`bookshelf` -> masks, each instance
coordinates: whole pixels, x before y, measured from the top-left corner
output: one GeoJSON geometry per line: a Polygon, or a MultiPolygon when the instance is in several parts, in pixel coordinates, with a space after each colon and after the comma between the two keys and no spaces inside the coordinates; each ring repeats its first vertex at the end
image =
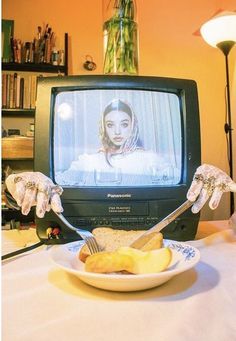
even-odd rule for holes
{"type": "MultiPolygon", "coordinates": [[[[20,130],[21,135],[26,135],[27,130],[27,126],[34,123],[36,100],[37,77],[68,75],[68,33],[65,33],[64,40],[64,59],[62,65],[53,65],[49,63],[33,63],[29,62],[25,63],[16,63],[14,62],[2,63],[2,125],[6,132],[11,128],[20,130]],[[6,91],[4,91],[4,83],[5,87],[6,91]]],[[[32,139],[25,139],[23,144],[23,137],[14,137],[9,136],[2,139],[2,159],[5,161],[12,160],[10,161],[26,160],[28,159],[33,160],[33,146],[32,139]],[[32,148],[32,153],[25,153],[25,148],[22,149],[22,144],[28,147],[27,149],[32,148]],[[18,144],[20,148],[16,148],[18,144]]]]}
{"type": "MultiPolygon", "coordinates": [[[[29,62],[25,63],[18,63],[12,62],[2,63],[2,78],[4,74],[12,75],[14,76],[7,76],[11,79],[18,74],[20,78],[26,79],[35,75],[33,101],[25,105],[25,102],[13,102],[2,102],[2,172],[9,166],[14,172],[33,171],[34,151],[34,136],[25,136],[30,127],[34,125],[34,121],[36,105],[36,99],[37,77],[58,76],[68,75],[68,34],[65,32],[64,41],[64,58],[63,65],[53,65],[49,63],[33,63],[29,62]],[[4,134],[9,132],[11,129],[20,131],[21,136],[11,135],[4,137],[4,134]]],[[[12,220],[23,221],[32,220],[32,213],[28,218],[6,207],[5,208],[2,202],[2,219],[6,221],[12,220]]],[[[16,92],[13,96],[14,89],[11,96],[16,97],[16,92]]],[[[4,177],[2,173],[2,179],[4,180],[4,177]]],[[[2,87],[3,85],[3,77],[2,79],[2,87]]],[[[6,93],[10,96],[10,92],[6,93]]],[[[10,79],[9,81],[8,87],[10,84],[10,79]]]]}
{"type": "Polygon", "coordinates": [[[7,109],[2,109],[2,116],[5,117],[19,117],[19,114],[22,117],[34,117],[35,113],[35,109],[20,109],[16,108],[12,109],[8,108],[9,109],[5,108],[7,109]]]}

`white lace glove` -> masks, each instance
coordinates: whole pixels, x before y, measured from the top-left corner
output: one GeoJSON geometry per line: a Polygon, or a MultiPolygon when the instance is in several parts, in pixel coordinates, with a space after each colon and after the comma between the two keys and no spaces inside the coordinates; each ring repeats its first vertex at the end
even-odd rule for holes
{"type": "Polygon", "coordinates": [[[210,197],[209,206],[212,210],[216,209],[219,203],[224,192],[236,192],[236,183],[224,172],[218,168],[207,164],[203,164],[202,166],[198,167],[196,171],[191,185],[188,191],[187,195],[187,199],[191,201],[196,201],[192,207],[192,213],[198,213],[210,197]]]}
{"type": "Polygon", "coordinates": [[[58,213],[62,212],[63,210],[61,203],[60,196],[64,190],[59,186],[54,184],[50,178],[39,172],[23,172],[16,174],[12,174],[8,176],[5,182],[8,190],[21,208],[22,214],[27,215],[29,212],[32,206],[36,206],[36,215],[40,218],[44,217],[46,211],[50,211],[50,209],[58,213]]]}

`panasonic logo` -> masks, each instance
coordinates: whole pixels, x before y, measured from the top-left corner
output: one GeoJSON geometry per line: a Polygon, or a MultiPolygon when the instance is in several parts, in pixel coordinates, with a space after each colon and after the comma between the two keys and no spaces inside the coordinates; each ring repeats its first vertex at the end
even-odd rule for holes
{"type": "Polygon", "coordinates": [[[122,194],[112,194],[108,193],[107,196],[107,198],[131,198],[131,194],[130,193],[122,194]]]}

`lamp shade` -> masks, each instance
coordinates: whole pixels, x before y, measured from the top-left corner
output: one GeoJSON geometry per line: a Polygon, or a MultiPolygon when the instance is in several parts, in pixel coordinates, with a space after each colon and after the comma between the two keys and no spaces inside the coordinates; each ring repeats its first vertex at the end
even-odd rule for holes
{"type": "Polygon", "coordinates": [[[222,12],[218,15],[214,17],[207,22],[203,24],[200,30],[202,36],[205,41],[210,45],[214,47],[217,47],[217,43],[218,44],[222,42],[229,41],[236,43],[236,12],[231,12],[225,11],[223,12],[222,12]]]}

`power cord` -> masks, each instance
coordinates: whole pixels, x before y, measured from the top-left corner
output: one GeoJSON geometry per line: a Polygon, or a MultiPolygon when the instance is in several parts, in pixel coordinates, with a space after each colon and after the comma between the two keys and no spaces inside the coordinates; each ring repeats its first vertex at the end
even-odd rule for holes
{"type": "MultiPolygon", "coordinates": [[[[32,245],[15,251],[1,256],[1,259],[2,261],[18,255],[32,250],[44,244],[44,242],[43,241],[39,241],[38,243],[32,245]]],[[[6,188],[4,192],[7,206],[15,210],[20,210],[20,208],[17,204],[15,200],[7,190],[6,188]]]]}
{"type": "Polygon", "coordinates": [[[32,245],[15,251],[4,255],[2,257],[1,255],[1,260],[5,260],[18,255],[32,250],[42,245],[44,245],[44,242],[43,241],[39,241],[38,243],[32,245]]]}

